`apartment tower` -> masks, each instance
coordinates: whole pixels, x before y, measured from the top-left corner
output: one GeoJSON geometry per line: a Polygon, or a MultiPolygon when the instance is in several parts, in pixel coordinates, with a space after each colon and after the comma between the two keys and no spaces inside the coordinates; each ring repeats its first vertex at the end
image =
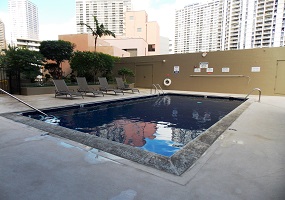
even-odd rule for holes
{"type": "Polygon", "coordinates": [[[225,50],[244,49],[268,47],[277,47],[284,46],[285,11],[284,4],[285,4],[284,0],[212,0],[207,3],[203,3],[192,4],[176,11],[175,26],[175,43],[174,45],[175,53],[198,52],[206,51],[225,50]],[[218,10],[220,14],[216,14],[218,10]]]}
{"type": "Polygon", "coordinates": [[[9,0],[8,2],[9,14],[10,15],[11,35],[12,44],[16,43],[17,39],[27,39],[38,40],[39,38],[39,28],[38,13],[38,9],[36,5],[30,1],[28,0],[9,0]]]}
{"type": "Polygon", "coordinates": [[[224,0],[224,9],[223,25],[225,28],[223,33],[223,37],[224,41],[222,41],[223,46],[223,50],[242,49],[258,48],[269,47],[277,47],[284,46],[284,37],[285,17],[284,0],[254,0],[250,1],[242,0],[224,0]]]}
{"type": "Polygon", "coordinates": [[[221,16],[220,12],[221,8],[220,4],[220,0],[214,0],[214,1],[203,3],[197,3],[185,6],[184,8],[176,11],[175,18],[175,28],[174,49],[174,53],[182,53],[202,51],[215,51],[220,49],[219,41],[221,37],[221,16]]]}
{"type": "Polygon", "coordinates": [[[125,19],[124,12],[131,10],[131,0],[76,0],[76,21],[77,33],[84,33],[91,32],[86,26],[77,24],[81,23],[85,23],[94,28],[94,21],[93,16],[96,16],[100,24],[103,23],[105,28],[113,32],[117,35],[124,35],[124,17],[125,19]]]}
{"type": "Polygon", "coordinates": [[[0,52],[1,50],[6,48],[6,44],[5,33],[5,26],[2,20],[0,18],[0,52]]]}

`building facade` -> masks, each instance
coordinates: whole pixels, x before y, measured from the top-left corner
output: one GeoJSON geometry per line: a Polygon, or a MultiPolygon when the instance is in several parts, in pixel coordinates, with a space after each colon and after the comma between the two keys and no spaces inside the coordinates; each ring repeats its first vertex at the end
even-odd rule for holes
{"type": "Polygon", "coordinates": [[[90,32],[85,25],[77,25],[80,23],[84,23],[90,25],[94,29],[94,20],[93,16],[96,16],[99,23],[103,23],[105,28],[113,32],[117,35],[124,35],[124,17],[125,19],[124,12],[131,10],[132,5],[130,0],[76,0],[76,24],[77,33],[85,33],[90,32]]]}
{"type": "Polygon", "coordinates": [[[214,1],[203,3],[197,3],[186,6],[182,9],[176,11],[175,18],[175,28],[174,49],[174,53],[182,53],[202,51],[212,51],[221,50],[218,42],[221,37],[220,34],[221,34],[220,27],[221,29],[220,19],[221,15],[220,13],[221,7],[220,0],[214,0],[214,1]]]}
{"type": "Polygon", "coordinates": [[[41,42],[40,40],[26,39],[22,38],[18,38],[16,41],[16,46],[19,47],[26,48],[33,51],[39,51],[40,44],[41,42]]]}
{"type": "Polygon", "coordinates": [[[284,37],[285,17],[284,0],[254,0],[250,1],[242,0],[244,1],[236,0],[224,0],[224,8],[223,26],[225,27],[224,36],[223,34],[224,41],[222,42],[223,46],[223,50],[242,49],[258,48],[267,47],[277,47],[284,46],[284,37]]]}
{"type": "Polygon", "coordinates": [[[9,0],[8,3],[9,14],[10,18],[11,32],[11,41],[12,45],[16,45],[17,39],[25,39],[38,40],[39,38],[39,26],[38,13],[38,9],[36,5],[30,1],[28,0],[9,0]]]}
{"type": "Polygon", "coordinates": [[[284,0],[213,0],[206,3],[198,3],[189,5],[180,10],[176,10],[175,27],[174,53],[198,52],[223,50],[246,49],[268,47],[277,47],[284,46],[284,38],[285,16],[284,0]]]}
{"type": "Polygon", "coordinates": [[[5,26],[2,20],[0,18],[0,53],[1,51],[1,50],[6,48],[6,44],[5,33],[5,26]]]}
{"type": "Polygon", "coordinates": [[[141,38],[145,40],[148,45],[147,49],[146,50],[146,55],[159,55],[160,53],[160,29],[158,23],[155,21],[148,21],[148,16],[146,12],[147,11],[129,11],[125,13],[125,36],[131,38],[141,38]]]}

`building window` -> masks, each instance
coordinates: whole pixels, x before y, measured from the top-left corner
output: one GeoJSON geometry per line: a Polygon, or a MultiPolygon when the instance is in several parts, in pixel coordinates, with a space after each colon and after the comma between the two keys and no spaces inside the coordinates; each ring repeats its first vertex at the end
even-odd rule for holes
{"type": "Polygon", "coordinates": [[[148,50],[149,52],[154,51],[155,51],[155,44],[149,44],[148,46],[148,50]]]}
{"type": "Polygon", "coordinates": [[[130,16],[129,18],[130,20],[134,20],[134,16],[130,16]]]}
{"type": "Polygon", "coordinates": [[[137,32],[142,32],[142,28],[137,28],[137,32]]]}

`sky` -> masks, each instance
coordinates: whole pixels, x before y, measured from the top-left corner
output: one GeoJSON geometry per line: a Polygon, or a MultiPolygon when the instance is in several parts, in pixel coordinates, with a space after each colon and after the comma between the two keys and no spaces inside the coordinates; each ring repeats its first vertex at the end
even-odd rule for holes
{"type": "MultiPolygon", "coordinates": [[[[76,0],[29,0],[38,6],[39,19],[40,40],[58,40],[58,35],[67,34],[72,34],[76,33],[75,10],[75,4],[76,0]]],[[[203,2],[207,0],[132,0],[133,8],[134,11],[145,10],[148,15],[148,21],[157,21],[160,27],[160,35],[172,39],[174,32],[174,25],[175,9],[180,9],[187,5],[198,2],[203,2]]],[[[9,38],[9,34],[8,34],[10,30],[8,20],[8,0],[0,0],[0,18],[5,24],[6,31],[6,35],[7,39],[9,38]]]]}

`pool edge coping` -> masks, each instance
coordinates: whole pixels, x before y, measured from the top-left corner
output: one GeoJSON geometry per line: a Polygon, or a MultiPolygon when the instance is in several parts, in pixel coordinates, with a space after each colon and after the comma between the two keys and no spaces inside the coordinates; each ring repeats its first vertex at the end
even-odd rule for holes
{"type": "MultiPolygon", "coordinates": [[[[44,122],[20,115],[25,111],[9,113],[2,113],[0,115],[6,118],[23,124],[28,125],[53,135],[57,136],[77,142],[109,153],[135,162],[150,167],[172,174],[179,176],[183,174],[188,169],[200,158],[222,133],[226,131],[231,124],[253,103],[249,100],[244,102],[233,110],[223,118],[208,129],[194,140],[186,145],[180,150],[170,157],[163,156],[155,153],[149,152],[130,146],[107,140],[96,136],[59,126],[53,126],[44,122]]],[[[122,98],[121,100],[134,99],[139,97],[122,98]]],[[[209,96],[213,97],[213,95],[190,95],[202,97],[205,96],[209,96]]],[[[99,102],[107,102],[118,101],[118,99],[113,100],[101,101],[99,102]]],[[[154,95],[146,95],[150,97],[154,95]]],[[[174,92],[169,94],[175,94],[174,92]]],[[[223,98],[229,98],[228,96],[223,98]]],[[[63,107],[69,107],[68,105],[63,107]]],[[[223,96],[218,96],[219,98],[223,96]]]]}

